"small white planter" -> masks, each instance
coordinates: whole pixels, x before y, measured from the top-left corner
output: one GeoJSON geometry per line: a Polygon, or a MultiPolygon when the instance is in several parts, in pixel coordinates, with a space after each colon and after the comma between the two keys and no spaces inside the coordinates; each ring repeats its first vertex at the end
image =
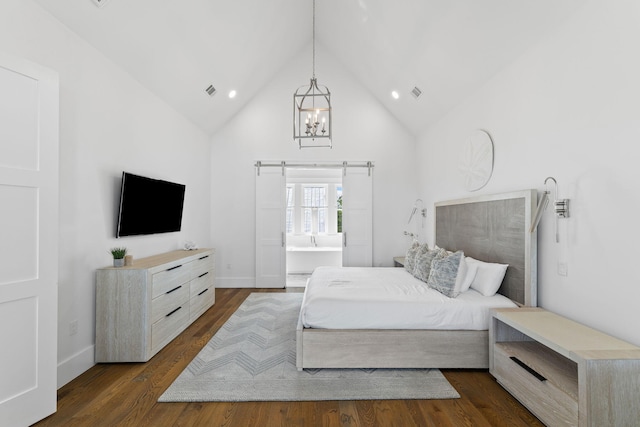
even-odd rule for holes
{"type": "Polygon", "coordinates": [[[114,267],[123,267],[125,262],[124,258],[115,259],[114,257],[113,263],[114,267]]]}

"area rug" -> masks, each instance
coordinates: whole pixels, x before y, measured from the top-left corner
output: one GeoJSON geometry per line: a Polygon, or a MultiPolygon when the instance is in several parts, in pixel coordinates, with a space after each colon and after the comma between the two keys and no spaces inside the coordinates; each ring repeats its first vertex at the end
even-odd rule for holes
{"type": "Polygon", "coordinates": [[[298,371],[296,367],[296,327],[303,293],[252,293],[165,392],[159,397],[159,402],[246,401],[291,401],[401,399],[439,399],[460,398],[458,394],[438,369],[318,369],[298,371]]]}

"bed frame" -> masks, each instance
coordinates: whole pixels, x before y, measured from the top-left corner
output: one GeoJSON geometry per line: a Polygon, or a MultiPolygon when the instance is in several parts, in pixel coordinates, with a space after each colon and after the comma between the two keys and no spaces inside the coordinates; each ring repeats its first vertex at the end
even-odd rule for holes
{"type": "MultiPolygon", "coordinates": [[[[499,292],[508,297],[521,306],[536,306],[537,282],[537,232],[529,233],[529,225],[536,207],[537,195],[536,189],[519,191],[435,203],[435,228],[436,244],[451,251],[463,250],[466,255],[485,261],[510,264],[499,292]]],[[[297,329],[297,366],[298,370],[319,368],[489,368],[488,331],[462,330],[340,330],[304,328],[299,317],[297,329]]]]}

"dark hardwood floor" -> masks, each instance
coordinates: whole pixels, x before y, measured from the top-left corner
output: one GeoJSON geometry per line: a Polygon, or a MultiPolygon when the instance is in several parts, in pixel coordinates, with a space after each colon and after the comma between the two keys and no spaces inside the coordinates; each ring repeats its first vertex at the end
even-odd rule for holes
{"type": "MultiPolygon", "coordinates": [[[[158,403],[158,398],[251,292],[269,292],[269,290],[243,289],[216,289],[216,304],[172,342],[147,363],[113,364],[99,364],[90,369],[58,391],[58,411],[35,426],[243,426],[439,426],[544,426],[532,414],[500,387],[486,370],[442,370],[445,376],[461,395],[460,399],[441,400],[325,401],[314,402],[158,403]]],[[[302,288],[288,288],[290,292],[302,291],[302,288]]]]}

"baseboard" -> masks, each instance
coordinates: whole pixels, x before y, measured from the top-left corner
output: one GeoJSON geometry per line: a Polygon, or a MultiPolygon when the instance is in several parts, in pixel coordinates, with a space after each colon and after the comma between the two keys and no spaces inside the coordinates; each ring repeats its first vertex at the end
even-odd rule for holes
{"type": "Polygon", "coordinates": [[[255,277],[215,277],[215,288],[255,288],[255,277]]]}
{"type": "Polygon", "coordinates": [[[58,389],[83,373],[95,365],[95,346],[91,345],[58,364],[57,371],[57,385],[58,389]]]}

